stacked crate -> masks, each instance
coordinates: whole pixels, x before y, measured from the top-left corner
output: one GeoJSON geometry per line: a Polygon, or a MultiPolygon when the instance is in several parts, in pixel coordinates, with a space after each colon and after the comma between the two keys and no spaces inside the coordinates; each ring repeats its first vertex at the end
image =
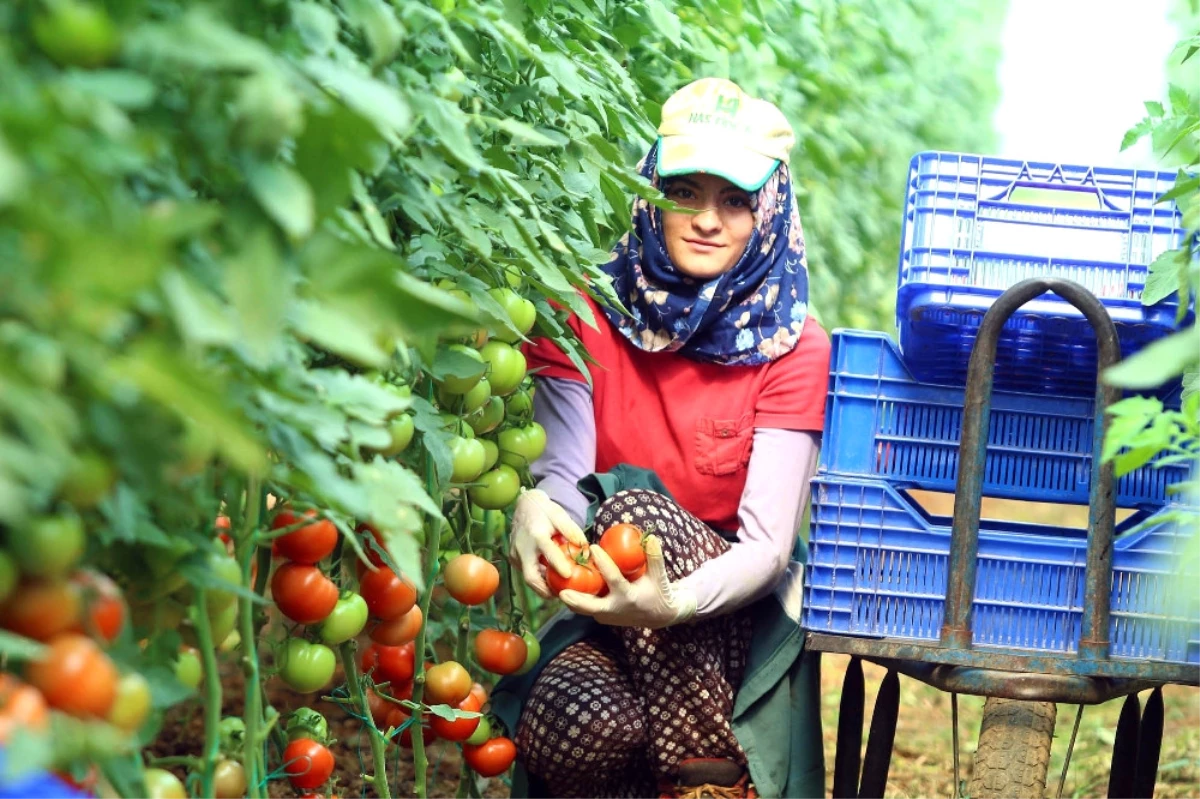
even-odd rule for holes
{"type": "MultiPolygon", "coordinates": [[[[1182,219],[1174,203],[1156,201],[1173,185],[1173,174],[1026,162],[950,153],[921,153],[911,163],[897,298],[899,346],[883,333],[835,330],[820,469],[814,484],[803,624],[809,630],[838,634],[936,641],[941,627],[950,545],[950,519],[931,515],[907,494],[911,490],[954,492],[957,475],[967,364],[982,315],[1006,288],[1027,277],[1062,277],[1082,284],[1101,300],[1116,324],[1125,355],[1178,328],[1174,299],[1144,308],[1140,299],[1150,261],[1183,241],[1182,219]]],[[[1089,322],[1068,302],[1048,294],[1020,308],[1003,328],[998,346],[983,486],[983,496],[1049,503],[1087,505],[1094,452],[1096,344],[1089,322]]],[[[1189,465],[1151,463],[1117,480],[1116,505],[1134,511],[1119,527],[1114,549],[1110,631],[1112,656],[1200,664],[1200,600],[1193,588],[1200,575],[1179,575],[1189,541],[1166,487],[1189,477],[1189,465]]],[[[984,520],[980,528],[973,631],[975,646],[1025,651],[1072,653],[1077,649],[1083,602],[1086,531],[1067,527],[984,520]]],[[[1177,384],[1158,392],[1170,404],[1180,401],[1177,384]]]]}

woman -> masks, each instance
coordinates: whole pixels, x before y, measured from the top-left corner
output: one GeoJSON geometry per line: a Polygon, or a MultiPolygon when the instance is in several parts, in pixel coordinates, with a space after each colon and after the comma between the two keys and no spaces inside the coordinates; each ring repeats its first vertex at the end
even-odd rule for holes
{"type": "Polygon", "coordinates": [[[771,104],[750,97],[729,81],[705,78],[681,89],[664,104],[660,137],[641,165],[641,173],[684,211],[661,211],[640,198],[634,204],[632,229],[615,248],[605,270],[628,313],[587,300],[597,327],[570,320],[594,364],[587,379],[549,342],[539,339],[528,351],[531,368],[538,368],[534,417],[547,428],[549,447],[533,468],[538,487],[520,496],[513,521],[510,557],[534,591],[547,598],[546,567],[566,576],[572,564],[552,539],[556,532],[581,546],[588,502],[576,484],[587,475],[627,463],[654,472],[671,496],[647,490],[621,490],[596,508],[591,540],[618,521],[647,528],[648,573],[629,582],[598,546],[591,555],[610,589],[603,598],[566,590],[558,596],[567,608],[600,622],[597,632],[563,650],[541,670],[526,700],[515,735],[524,767],[555,797],[677,795],[699,785],[724,785],[728,795],[747,795],[747,757],[729,725],[735,698],[746,667],[754,621],[750,606],[781,584],[790,560],[822,429],[829,356],[828,336],[807,314],[807,276],[802,233],[787,163],[794,136],[783,115],[771,104]]]}

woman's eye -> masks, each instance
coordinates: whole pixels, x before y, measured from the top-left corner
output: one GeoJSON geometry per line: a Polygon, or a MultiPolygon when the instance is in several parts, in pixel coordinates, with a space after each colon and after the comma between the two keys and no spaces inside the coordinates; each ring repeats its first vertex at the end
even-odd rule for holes
{"type": "Polygon", "coordinates": [[[694,195],[690,190],[684,187],[670,187],[667,191],[667,197],[671,199],[691,199],[694,195]]]}
{"type": "Polygon", "coordinates": [[[741,208],[745,208],[750,206],[750,199],[743,195],[735,195],[727,198],[726,203],[732,207],[741,208]]]}

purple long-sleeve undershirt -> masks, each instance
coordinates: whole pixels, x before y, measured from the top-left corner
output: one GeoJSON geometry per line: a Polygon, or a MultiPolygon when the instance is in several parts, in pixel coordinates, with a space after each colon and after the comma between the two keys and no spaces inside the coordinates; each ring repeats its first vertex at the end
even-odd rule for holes
{"type": "MultiPolygon", "coordinates": [[[[799,521],[808,498],[810,481],[815,471],[819,437],[813,432],[756,427],[745,487],[739,504],[737,540],[728,551],[680,580],[697,597],[697,619],[731,612],[769,593],[784,576],[794,544],[799,521]]],[[[530,469],[539,487],[581,524],[586,514],[587,500],[576,487],[577,481],[596,469],[596,428],[591,389],[584,382],[559,378],[541,378],[534,396],[534,418],[547,429],[547,449],[530,469]]]]}

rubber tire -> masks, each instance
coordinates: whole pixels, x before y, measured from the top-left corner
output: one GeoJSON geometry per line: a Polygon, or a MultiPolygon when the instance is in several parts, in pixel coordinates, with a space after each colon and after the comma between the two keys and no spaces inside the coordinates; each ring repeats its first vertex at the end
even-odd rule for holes
{"type": "Polygon", "coordinates": [[[1042,799],[1044,794],[1052,740],[1056,721],[1056,707],[1054,703],[1011,700],[991,697],[986,700],[968,793],[972,799],[1000,799],[1004,797],[1022,799],[1042,799]]]}

